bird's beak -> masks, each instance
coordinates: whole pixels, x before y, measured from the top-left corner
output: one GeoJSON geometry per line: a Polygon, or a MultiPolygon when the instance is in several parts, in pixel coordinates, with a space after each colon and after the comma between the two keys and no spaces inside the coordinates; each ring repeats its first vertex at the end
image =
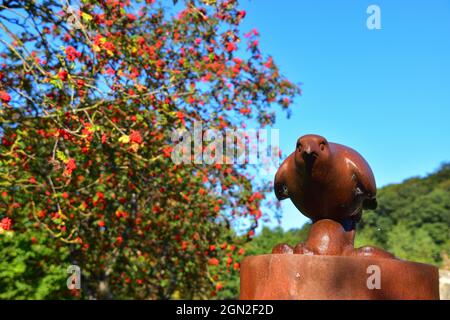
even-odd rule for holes
{"type": "Polygon", "coordinates": [[[304,159],[305,163],[309,163],[312,164],[317,157],[318,156],[317,152],[313,151],[311,151],[311,149],[308,145],[308,148],[303,151],[302,154],[302,158],[304,159]]]}

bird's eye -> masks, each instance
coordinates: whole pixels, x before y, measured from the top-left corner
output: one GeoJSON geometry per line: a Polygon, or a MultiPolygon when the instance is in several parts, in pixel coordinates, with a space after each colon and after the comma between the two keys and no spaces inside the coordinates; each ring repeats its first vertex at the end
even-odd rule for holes
{"type": "Polygon", "coordinates": [[[296,149],[298,149],[300,151],[302,147],[302,144],[299,142],[297,142],[296,149]]]}
{"type": "Polygon", "coordinates": [[[322,141],[320,144],[320,147],[321,151],[324,151],[325,147],[325,142],[322,141]]]}

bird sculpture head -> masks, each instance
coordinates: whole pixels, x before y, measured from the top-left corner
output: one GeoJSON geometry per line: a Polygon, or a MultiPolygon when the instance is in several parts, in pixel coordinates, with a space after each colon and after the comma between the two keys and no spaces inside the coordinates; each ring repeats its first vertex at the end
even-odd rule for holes
{"type": "Polygon", "coordinates": [[[296,169],[302,171],[303,174],[310,175],[314,167],[322,167],[328,161],[331,156],[330,147],[328,142],[323,136],[310,134],[301,137],[297,140],[295,153],[294,156],[295,161],[296,169]]]}
{"type": "Polygon", "coordinates": [[[275,175],[274,188],[275,194],[278,200],[283,200],[289,198],[288,181],[296,180],[291,176],[298,175],[303,178],[311,177],[313,173],[318,174],[322,174],[327,171],[326,169],[327,163],[332,157],[329,143],[326,138],[319,135],[312,134],[308,134],[297,139],[295,151],[285,159],[275,175]]]}

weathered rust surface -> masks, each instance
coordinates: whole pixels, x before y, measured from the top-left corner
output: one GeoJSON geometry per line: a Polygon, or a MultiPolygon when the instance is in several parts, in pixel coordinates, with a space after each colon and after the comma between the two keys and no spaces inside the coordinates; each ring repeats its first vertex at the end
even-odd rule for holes
{"type": "Polygon", "coordinates": [[[276,174],[274,182],[274,191],[279,200],[290,198],[296,207],[313,221],[307,240],[292,247],[287,244],[279,244],[273,247],[272,254],[245,258],[241,265],[241,299],[388,299],[439,299],[439,270],[434,266],[399,260],[386,250],[368,246],[354,249],[355,230],[364,209],[376,209],[376,184],[371,168],[361,155],[351,148],[338,144],[329,142],[323,137],[316,135],[306,135],[298,139],[296,149],[282,164],[276,174]]]}
{"type": "Polygon", "coordinates": [[[330,300],[364,300],[387,299],[401,300],[424,299],[439,299],[439,273],[436,267],[429,265],[392,259],[360,257],[326,256],[312,256],[300,254],[270,254],[266,255],[246,257],[241,265],[240,299],[247,300],[330,300]],[[380,289],[369,289],[368,282],[374,284],[369,277],[373,276],[373,270],[368,270],[369,266],[378,266],[380,273],[380,289]]]}

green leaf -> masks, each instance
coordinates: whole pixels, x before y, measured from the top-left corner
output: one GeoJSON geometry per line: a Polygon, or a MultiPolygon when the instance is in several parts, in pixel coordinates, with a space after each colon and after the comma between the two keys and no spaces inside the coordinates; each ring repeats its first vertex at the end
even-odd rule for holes
{"type": "Polygon", "coordinates": [[[58,160],[59,160],[65,163],[66,161],[67,163],[67,158],[64,152],[63,152],[59,150],[57,150],[56,155],[58,160]]]}
{"type": "Polygon", "coordinates": [[[90,14],[83,12],[81,13],[83,21],[87,23],[89,23],[93,18],[90,14]]]}
{"type": "Polygon", "coordinates": [[[130,139],[131,138],[127,135],[123,135],[117,140],[121,143],[124,143],[125,144],[129,143],[130,139]]]}

